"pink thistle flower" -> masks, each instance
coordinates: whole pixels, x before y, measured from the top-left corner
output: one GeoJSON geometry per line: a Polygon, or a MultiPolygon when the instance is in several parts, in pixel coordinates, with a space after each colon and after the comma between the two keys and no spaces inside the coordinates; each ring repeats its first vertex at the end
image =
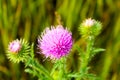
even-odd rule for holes
{"type": "Polygon", "coordinates": [[[51,27],[51,29],[49,28],[45,29],[44,33],[42,34],[41,38],[38,39],[38,44],[39,50],[40,48],[43,54],[44,54],[47,59],[48,57],[52,59],[59,59],[64,56],[68,54],[72,47],[73,42],[72,39],[72,33],[70,32],[66,29],[65,29],[60,25],[59,25],[55,28],[56,27],[51,27]]]}
{"type": "Polygon", "coordinates": [[[18,53],[19,52],[21,48],[21,44],[20,44],[19,40],[16,40],[12,41],[9,45],[9,51],[14,53],[18,53]]]}

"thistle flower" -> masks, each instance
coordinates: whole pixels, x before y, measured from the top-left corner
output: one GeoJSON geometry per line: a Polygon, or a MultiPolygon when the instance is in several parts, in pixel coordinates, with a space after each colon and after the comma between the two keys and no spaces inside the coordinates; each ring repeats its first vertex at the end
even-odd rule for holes
{"type": "Polygon", "coordinates": [[[51,29],[49,28],[46,29],[42,35],[41,38],[39,36],[38,42],[38,46],[39,48],[45,56],[46,58],[50,57],[48,58],[55,59],[59,59],[64,56],[68,54],[72,47],[73,42],[72,40],[72,36],[71,32],[70,32],[66,29],[65,29],[60,25],[58,25],[58,27],[57,25],[55,29],[55,27],[51,27],[51,29]]]}
{"type": "Polygon", "coordinates": [[[21,60],[22,62],[27,60],[29,52],[30,52],[30,47],[28,43],[26,42],[28,41],[22,40],[24,39],[18,40],[19,39],[12,41],[8,46],[7,56],[8,58],[9,59],[15,63],[19,63],[21,60]]]}
{"type": "Polygon", "coordinates": [[[85,19],[87,20],[83,21],[83,23],[81,23],[79,30],[81,31],[79,32],[83,35],[82,36],[86,37],[91,36],[97,36],[100,32],[102,28],[102,27],[101,23],[93,19],[89,18],[90,19],[85,19]]]}
{"type": "Polygon", "coordinates": [[[20,41],[18,40],[16,40],[12,42],[9,44],[9,51],[11,51],[13,53],[18,53],[20,51],[21,47],[20,41]]]}

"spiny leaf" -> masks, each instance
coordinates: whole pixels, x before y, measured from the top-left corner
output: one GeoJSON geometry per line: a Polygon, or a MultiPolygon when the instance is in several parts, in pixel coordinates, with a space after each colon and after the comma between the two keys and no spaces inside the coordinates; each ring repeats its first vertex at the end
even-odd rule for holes
{"type": "Polygon", "coordinates": [[[93,50],[93,53],[102,52],[100,51],[105,51],[105,49],[101,48],[97,48],[93,50]]]}
{"type": "Polygon", "coordinates": [[[99,48],[94,48],[92,52],[91,57],[94,57],[98,52],[105,51],[105,49],[99,48]]]}

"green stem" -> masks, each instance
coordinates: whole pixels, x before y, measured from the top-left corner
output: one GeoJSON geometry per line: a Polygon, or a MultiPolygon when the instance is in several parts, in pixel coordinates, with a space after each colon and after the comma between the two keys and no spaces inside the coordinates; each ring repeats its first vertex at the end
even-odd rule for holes
{"type": "Polygon", "coordinates": [[[31,66],[31,67],[40,73],[43,73],[48,79],[49,80],[53,80],[48,71],[41,65],[35,60],[31,66]]]}
{"type": "MultiPolygon", "coordinates": [[[[86,57],[86,61],[88,65],[88,62],[90,61],[90,57],[93,49],[93,45],[94,45],[94,36],[90,36],[88,37],[88,41],[87,41],[87,50],[86,50],[86,56],[85,57],[86,57]]],[[[86,65],[87,66],[87,65],[86,65]]]]}
{"type": "Polygon", "coordinates": [[[60,60],[56,61],[56,63],[54,65],[52,70],[51,71],[51,76],[53,76],[54,80],[66,80],[66,76],[64,75],[66,75],[65,71],[65,67],[66,59],[65,57],[61,58],[60,60]],[[58,76],[57,77],[52,75],[56,74],[56,68],[58,71],[58,76]]]}
{"type": "Polygon", "coordinates": [[[66,80],[65,77],[65,64],[66,60],[64,56],[60,61],[59,71],[60,69],[59,74],[59,79],[62,80],[66,80]]]}
{"type": "Polygon", "coordinates": [[[24,61],[24,62],[26,66],[26,67],[30,67],[31,69],[31,71],[35,72],[35,75],[39,78],[42,80],[45,80],[47,78],[49,80],[53,80],[48,71],[40,64],[39,63],[34,57],[34,44],[32,44],[31,47],[31,52],[29,57],[27,58],[29,59],[24,61]],[[40,77],[41,77],[42,78],[40,78],[40,77]]]}
{"type": "Polygon", "coordinates": [[[83,79],[81,78],[85,75],[83,74],[85,74],[88,72],[88,68],[87,70],[88,66],[87,68],[88,64],[90,60],[90,56],[93,48],[94,42],[94,36],[89,36],[87,40],[87,47],[86,52],[84,58],[82,58],[80,70],[80,73],[84,75],[82,76],[78,78],[80,79],[79,80],[83,79]]]}
{"type": "MultiPolygon", "coordinates": [[[[44,79],[43,80],[47,78],[47,80],[53,80],[53,78],[51,77],[49,72],[40,64],[39,63],[36,59],[32,58],[29,57],[29,61],[27,62],[26,60],[25,63],[26,67],[29,67],[33,70],[31,71],[36,71],[34,72],[39,73],[35,76],[41,75],[39,76],[45,76],[43,77],[44,79]]],[[[38,78],[39,78],[39,77],[38,76],[38,78]]]]}

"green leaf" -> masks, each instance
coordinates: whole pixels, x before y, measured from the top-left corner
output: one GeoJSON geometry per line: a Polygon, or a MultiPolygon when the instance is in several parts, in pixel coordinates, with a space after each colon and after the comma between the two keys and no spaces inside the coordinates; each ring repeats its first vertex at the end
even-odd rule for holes
{"type": "Polygon", "coordinates": [[[69,76],[67,77],[72,77],[77,78],[75,77],[79,77],[83,76],[79,73],[71,73],[67,75],[69,76]]]}
{"type": "Polygon", "coordinates": [[[103,51],[105,51],[105,49],[99,48],[95,49],[92,51],[95,53],[103,51]]]}
{"type": "Polygon", "coordinates": [[[98,78],[95,74],[86,74],[86,78],[88,78],[90,80],[101,80],[99,76],[98,78]]]}
{"type": "Polygon", "coordinates": [[[46,77],[34,70],[30,68],[26,68],[28,69],[25,69],[25,72],[32,74],[33,76],[37,76],[38,78],[43,80],[45,77],[46,79],[46,77]]]}
{"type": "Polygon", "coordinates": [[[30,55],[33,59],[34,57],[34,43],[32,43],[31,47],[31,51],[30,55]]]}
{"type": "Polygon", "coordinates": [[[94,48],[92,52],[90,57],[94,57],[98,52],[105,51],[105,49],[99,48],[94,48]]]}
{"type": "Polygon", "coordinates": [[[32,74],[33,72],[34,71],[29,68],[28,68],[24,70],[26,71],[25,72],[32,74]]]}

